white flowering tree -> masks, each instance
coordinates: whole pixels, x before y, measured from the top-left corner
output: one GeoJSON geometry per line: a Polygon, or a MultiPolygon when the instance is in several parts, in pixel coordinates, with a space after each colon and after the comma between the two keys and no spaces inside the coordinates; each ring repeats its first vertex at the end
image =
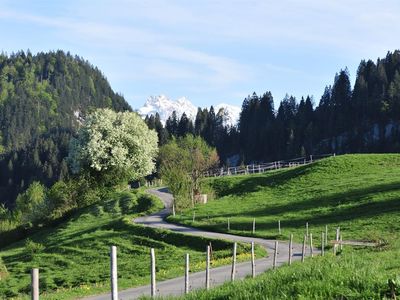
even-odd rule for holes
{"type": "Polygon", "coordinates": [[[155,167],[155,159],[158,151],[157,142],[158,140],[156,131],[149,130],[146,124],[136,113],[130,112],[116,112],[110,109],[98,109],[87,116],[83,126],[79,130],[77,138],[71,141],[69,152],[69,160],[72,172],[76,174],[82,171],[87,171],[91,174],[104,180],[108,183],[122,182],[124,180],[135,180],[151,173],[155,167]]]}

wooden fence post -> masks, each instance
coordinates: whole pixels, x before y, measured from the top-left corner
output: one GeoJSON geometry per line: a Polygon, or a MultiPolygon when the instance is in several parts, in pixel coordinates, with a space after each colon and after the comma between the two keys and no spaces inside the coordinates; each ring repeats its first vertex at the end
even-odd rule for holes
{"type": "Polygon", "coordinates": [[[305,234],[304,237],[302,249],[302,257],[301,262],[304,262],[305,257],[306,245],[307,236],[305,234]]]}
{"type": "Polygon", "coordinates": [[[308,239],[309,233],[309,226],[307,221],[306,224],[306,235],[308,239]]]}
{"type": "Polygon", "coordinates": [[[233,246],[233,251],[232,264],[231,277],[231,281],[234,281],[235,280],[236,268],[236,257],[237,247],[237,243],[235,242],[233,246]]]}
{"type": "Polygon", "coordinates": [[[321,255],[324,256],[324,249],[325,243],[324,232],[321,232],[321,255]]]}
{"type": "Polygon", "coordinates": [[[156,268],[155,255],[154,248],[151,248],[150,252],[151,260],[151,297],[155,297],[156,295],[156,268]]]}
{"type": "Polygon", "coordinates": [[[256,224],[256,220],[254,217],[253,222],[253,224],[252,233],[255,234],[256,226],[255,228],[256,224]]]}
{"type": "Polygon", "coordinates": [[[292,255],[293,247],[293,234],[290,235],[289,248],[289,253],[288,264],[291,265],[292,261],[292,257],[293,253],[292,255]]]}
{"type": "Polygon", "coordinates": [[[277,261],[278,249],[278,240],[276,240],[275,243],[275,248],[273,262],[273,268],[275,269],[277,265],[277,261]]]}
{"type": "MultiPolygon", "coordinates": [[[[340,231],[339,227],[337,227],[336,231],[336,235],[335,239],[337,243],[339,240],[339,229],[340,231]]],[[[335,243],[333,248],[333,252],[336,256],[337,249],[337,245],[339,244],[335,243]]]]}
{"type": "Polygon", "coordinates": [[[172,213],[174,217],[175,215],[175,205],[173,202],[172,207],[172,213]]]}
{"type": "Polygon", "coordinates": [[[31,299],[34,300],[39,300],[39,269],[37,268],[35,268],[31,270],[31,299]]]}
{"type": "Polygon", "coordinates": [[[255,268],[255,259],[254,246],[254,242],[251,242],[251,257],[252,273],[252,277],[254,278],[256,273],[254,272],[256,271],[255,268]]]}
{"type": "Polygon", "coordinates": [[[280,236],[281,234],[281,222],[282,221],[278,220],[278,232],[280,236]]]}
{"type": "Polygon", "coordinates": [[[329,226],[325,225],[325,246],[328,246],[328,227],[329,226]]]}
{"type": "Polygon", "coordinates": [[[111,258],[111,284],[112,300],[118,300],[118,296],[117,269],[117,250],[116,246],[111,246],[111,254],[110,252],[111,258]]]}
{"type": "Polygon", "coordinates": [[[206,251],[206,282],[206,289],[208,290],[210,287],[210,246],[207,246],[206,251]]]}
{"type": "MultiPolygon", "coordinates": [[[[343,245],[344,244],[340,243],[340,251],[344,250],[343,249],[343,245]]],[[[340,232],[340,236],[339,241],[342,242],[342,235],[340,232]]]]}
{"type": "Polygon", "coordinates": [[[228,216],[227,223],[227,230],[230,231],[230,219],[228,216]]]}
{"type": "Polygon", "coordinates": [[[310,253],[311,257],[315,256],[313,254],[313,240],[312,233],[310,233],[310,253]]]}
{"type": "Polygon", "coordinates": [[[189,290],[189,253],[186,253],[185,260],[185,294],[188,294],[189,290]]]}

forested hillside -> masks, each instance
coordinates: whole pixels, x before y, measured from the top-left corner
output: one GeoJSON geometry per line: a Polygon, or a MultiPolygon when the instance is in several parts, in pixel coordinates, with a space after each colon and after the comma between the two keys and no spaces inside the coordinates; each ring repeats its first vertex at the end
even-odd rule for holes
{"type": "Polygon", "coordinates": [[[0,169],[0,202],[12,207],[17,194],[27,188],[32,181],[37,180],[49,185],[60,179],[68,177],[68,168],[65,160],[69,139],[86,113],[94,108],[108,107],[117,111],[132,110],[122,96],[114,93],[103,74],[96,68],[81,58],[62,51],[35,54],[28,53],[20,52],[10,55],[0,54],[0,169]]]}
{"type": "Polygon", "coordinates": [[[244,99],[239,124],[235,127],[224,127],[222,122],[223,114],[214,111],[213,107],[198,111],[194,124],[184,114],[180,120],[173,114],[163,128],[157,117],[146,119],[149,126],[157,129],[163,143],[169,135],[182,136],[189,132],[203,137],[209,144],[216,146],[222,162],[227,163],[229,157],[235,155],[243,162],[268,161],[292,158],[305,155],[327,153],[388,152],[400,152],[400,51],[389,52],[384,59],[361,61],[357,73],[354,87],[352,87],[348,70],[342,70],[335,75],[333,85],[327,86],[319,102],[311,96],[303,96],[300,100],[288,95],[281,101],[278,108],[274,107],[274,100],[271,92],[267,92],[262,95],[253,94],[244,99]]]}

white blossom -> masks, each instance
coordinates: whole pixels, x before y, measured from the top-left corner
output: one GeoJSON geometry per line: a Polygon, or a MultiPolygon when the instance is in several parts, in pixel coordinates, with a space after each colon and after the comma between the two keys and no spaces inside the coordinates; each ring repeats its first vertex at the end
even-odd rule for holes
{"type": "Polygon", "coordinates": [[[99,109],[88,115],[84,124],[78,132],[78,138],[71,141],[70,146],[69,160],[72,172],[77,174],[83,168],[88,168],[100,172],[111,172],[116,170],[127,172],[132,179],[137,179],[149,174],[154,170],[155,164],[155,159],[158,150],[157,145],[157,133],[153,130],[149,130],[144,121],[135,112],[115,112],[110,109],[99,109]]]}

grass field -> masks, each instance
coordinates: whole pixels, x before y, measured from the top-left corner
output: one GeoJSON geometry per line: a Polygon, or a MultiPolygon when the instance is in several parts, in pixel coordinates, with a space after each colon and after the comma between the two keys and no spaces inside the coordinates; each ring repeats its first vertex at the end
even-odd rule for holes
{"type": "MultiPolygon", "coordinates": [[[[376,249],[346,247],[341,255],[309,260],[305,264],[297,263],[290,267],[285,267],[273,272],[268,272],[256,279],[232,285],[228,284],[209,293],[201,292],[191,295],[188,299],[318,299],[380,299],[390,294],[388,280],[394,279],[393,290],[400,289],[400,279],[396,279],[400,272],[400,154],[384,154],[380,155],[349,155],[333,157],[317,162],[311,165],[261,174],[220,178],[208,180],[207,184],[214,188],[217,198],[206,205],[196,206],[196,221],[192,222],[193,211],[189,210],[168,219],[181,223],[227,233],[227,218],[230,217],[231,233],[246,235],[252,235],[252,220],[256,218],[256,237],[288,239],[289,233],[293,233],[296,241],[300,243],[305,232],[305,222],[309,223],[310,232],[319,239],[321,233],[327,224],[329,231],[329,239],[334,239],[334,229],[340,225],[344,240],[349,239],[382,242],[382,246],[376,249]],[[282,236],[278,236],[278,220],[281,220],[282,236]]],[[[319,240],[314,243],[319,245],[319,240]]]]}
{"type": "MultiPolygon", "coordinates": [[[[114,199],[87,208],[79,212],[63,225],[53,229],[45,229],[27,239],[11,245],[0,251],[0,262],[3,261],[8,271],[8,276],[0,281],[0,299],[29,299],[30,270],[34,267],[40,267],[40,277],[41,299],[71,299],[80,296],[110,291],[109,276],[109,245],[114,245],[118,246],[119,282],[119,289],[141,285],[149,283],[149,252],[151,247],[155,248],[157,260],[157,276],[158,280],[184,275],[184,253],[191,253],[191,271],[197,271],[205,268],[205,250],[208,240],[198,237],[184,236],[174,233],[142,227],[138,225],[132,224],[132,218],[140,212],[147,213],[158,210],[162,207],[160,201],[147,195],[123,193],[116,194],[114,199]]],[[[230,264],[231,249],[232,245],[228,242],[213,240],[213,265],[230,264]]],[[[247,246],[239,246],[240,260],[249,259],[247,246]]],[[[259,248],[257,254],[262,256],[265,252],[259,248]]]]}

